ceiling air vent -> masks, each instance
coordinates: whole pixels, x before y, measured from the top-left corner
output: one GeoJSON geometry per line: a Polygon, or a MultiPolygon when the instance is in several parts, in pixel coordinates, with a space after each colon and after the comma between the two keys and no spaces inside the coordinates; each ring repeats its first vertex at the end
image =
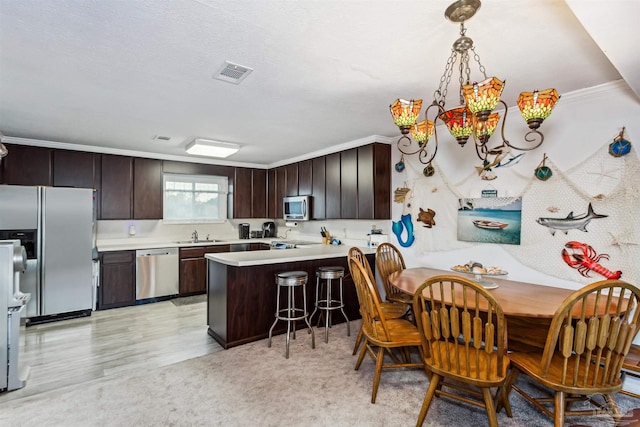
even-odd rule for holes
{"type": "Polygon", "coordinates": [[[232,63],[228,61],[225,61],[225,64],[214,74],[213,78],[223,81],[235,84],[239,84],[243,80],[253,71],[253,69],[237,64],[232,63]]]}
{"type": "Polygon", "coordinates": [[[170,141],[171,139],[171,137],[169,136],[159,135],[155,135],[153,138],[153,140],[162,141],[170,141]]]}

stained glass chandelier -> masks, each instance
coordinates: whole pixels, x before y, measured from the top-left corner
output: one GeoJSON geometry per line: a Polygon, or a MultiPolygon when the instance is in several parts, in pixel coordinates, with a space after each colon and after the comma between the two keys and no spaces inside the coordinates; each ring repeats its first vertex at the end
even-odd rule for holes
{"type": "Polygon", "coordinates": [[[544,140],[544,136],[539,130],[540,125],[551,113],[560,96],[554,88],[538,91],[522,92],[517,101],[522,116],[529,126],[529,131],[524,135],[527,146],[515,146],[504,137],[504,129],[509,106],[500,98],[505,82],[495,77],[488,77],[473,44],[473,40],[467,36],[464,22],[473,16],[481,5],[480,0],[458,0],[446,9],[445,17],[452,22],[460,23],[460,36],[454,43],[438,88],[434,93],[434,100],[425,111],[425,120],[418,122],[423,100],[412,100],[398,99],[389,106],[394,122],[399,128],[402,134],[396,145],[402,154],[411,155],[417,154],[420,162],[427,165],[424,170],[424,175],[431,176],[434,170],[431,164],[437,152],[439,142],[435,123],[438,119],[443,122],[460,146],[464,146],[470,138],[473,139],[477,155],[486,164],[490,163],[487,157],[498,149],[514,149],[522,151],[532,150],[540,146],[544,140]],[[445,109],[447,91],[455,69],[459,70],[459,90],[460,106],[449,110],[445,109]],[[496,146],[489,148],[488,140],[497,128],[502,118],[501,134],[502,142],[496,146]],[[471,59],[477,63],[482,79],[475,81],[471,78],[471,59]],[[503,117],[493,110],[500,104],[504,106],[503,117]]]}

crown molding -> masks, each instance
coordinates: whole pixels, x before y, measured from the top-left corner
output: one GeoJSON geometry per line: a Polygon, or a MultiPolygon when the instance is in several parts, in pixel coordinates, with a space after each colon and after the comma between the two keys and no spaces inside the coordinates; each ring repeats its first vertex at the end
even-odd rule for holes
{"type": "Polygon", "coordinates": [[[626,92],[640,104],[640,96],[636,95],[635,93],[624,79],[616,80],[591,87],[578,90],[565,94],[561,94],[561,99],[563,103],[585,102],[589,100],[593,100],[598,98],[611,96],[612,92],[626,92]]]}
{"type": "Polygon", "coordinates": [[[389,137],[376,135],[372,135],[367,137],[328,147],[324,149],[304,154],[304,155],[291,158],[272,163],[267,166],[267,168],[273,168],[321,156],[331,154],[342,151],[376,142],[378,143],[391,144],[395,142],[395,139],[389,137]]]}
{"type": "Polygon", "coordinates": [[[265,169],[269,167],[263,164],[240,162],[236,162],[219,159],[197,159],[192,157],[172,155],[139,151],[109,148],[105,147],[66,143],[54,141],[23,138],[2,136],[2,142],[13,144],[30,146],[88,152],[149,158],[163,160],[186,162],[239,167],[244,167],[260,169],[265,169]]]}

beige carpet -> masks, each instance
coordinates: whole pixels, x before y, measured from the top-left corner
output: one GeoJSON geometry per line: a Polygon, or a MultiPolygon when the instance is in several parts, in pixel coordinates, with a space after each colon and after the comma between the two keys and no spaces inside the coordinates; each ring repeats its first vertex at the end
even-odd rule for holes
{"type": "MultiPolygon", "coordinates": [[[[355,357],[351,352],[359,324],[352,321],[352,336],[347,338],[345,324],[337,325],[330,330],[329,344],[325,344],[322,330],[316,333],[316,350],[310,349],[311,337],[304,331],[298,331],[297,340],[292,341],[289,360],[284,358],[284,336],[274,337],[272,348],[268,348],[265,340],[160,368],[131,377],[102,379],[0,404],[0,425],[21,426],[278,426],[410,426],[415,424],[428,382],[424,372],[417,370],[383,371],[376,405],[370,403],[373,361],[368,357],[359,371],[354,370],[355,357]]],[[[483,409],[466,406],[443,399],[435,399],[424,426],[478,426],[488,424],[483,409]]],[[[498,418],[500,426],[550,426],[551,421],[535,411],[516,392],[511,397],[515,418],[510,419],[502,412],[498,418]]],[[[568,424],[585,424],[593,426],[613,426],[611,418],[604,416],[598,419],[570,419],[568,424]]],[[[622,396],[618,398],[623,413],[639,404],[633,399],[622,396]]]]}

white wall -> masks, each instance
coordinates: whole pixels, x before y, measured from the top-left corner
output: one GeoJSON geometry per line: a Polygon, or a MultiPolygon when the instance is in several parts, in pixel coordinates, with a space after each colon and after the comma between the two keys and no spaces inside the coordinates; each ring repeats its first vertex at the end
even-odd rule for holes
{"type": "MultiPolygon", "coordinates": [[[[584,282],[602,280],[602,276],[592,272],[590,280],[567,266],[563,277],[545,273],[546,265],[532,259],[527,267],[511,255],[513,251],[505,245],[458,242],[456,238],[455,214],[447,216],[452,202],[459,197],[481,197],[480,190],[487,188],[497,189],[499,196],[518,196],[531,185],[531,181],[540,182],[533,177],[533,172],[547,152],[557,176],[570,172],[603,150],[625,125],[625,138],[636,144],[626,159],[637,159],[637,151],[640,144],[640,102],[626,84],[620,81],[576,93],[563,95],[552,114],[541,126],[546,141],[538,149],[527,152],[520,162],[512,167],[495,170],[499,178],[492,181],[481,181],[473,169],[481,163],[474,152],[472,140],[462,149],[449,134],[444,126],[438,127],[439,147],[434,164],[441,175],[425,179],[421,173],[423,166],[414,157],[404,156],[408,168],[402,173],[392,172],[392,190],[407,184],[416,194],[417,203],[412,208],[412,217],[416,231],[416,243],[409,247],[401,249],[409,267],[425,266],[449,270],[451,266],[473,260],[489,265],[498,265],[509,272],[510,279],[576,289],[584,282]],[[419,206],[425,208],[436,206],[436,226],[432,229],[425,229],[416,220],[419,206]],[[459,193],[454,195],[450,189],[455,188],[459,193]]],[[[510,109],[505,134],[510,143],[518,145],[527,128],[516,107],[510,109]]],[[[639,246],[640,221],[633,215],[633,231],[626,248],[637,255],[639,246]]],[[[623,279],[640,277],[640,268],[636,262],[627,262],[623,269],[623,279]]],[[[571,229],[566,240],[580,240],[593,235],[597,227],[594,220],[589,226],[591,234],[571,229]]],[[[640,211],[640,197],[636,191],[634,198],[628,200],[624,209],[631,213],[640,211]]],[[[403,206],[398,203],[392,203],[392,220],[399,221],[403,206]]],[[[586,212],[586,203],[575,203],[575,215],[586,212]]],[[[394,163],[400,160],[400,154],[395,145],[392,149],[394,163]]],[[[634,182],[621,184],[638,186],[639,177],[636,173],[634,182]]],[[[390,241],[399,246],[396,237],[392,235],[390,241]]],[[[547,233],[543,226],[539,226],[541,233],[547,233]]],[[[603,259],[603,264],[614,264],[603,259]]],[[[606,153],[603,158],[613,158],[606,153]]],[[[525,209],[523,195],[523,219],[525,209]]]]}
{"type": "MultiPolygon", "coordinates": [[[[160,220],[106,220],[98,221],[97,238],[101,240],[113,239],[120,240],[172,241],[177,240],[189,240],[193,231],[197,230],[200,239],[205,239],[208,233],[211,239],[233,239],[238,238],[238,223],[250,223],[250,230],[261,230],[263,222],[273,220],[266,218],[258,219],[232,219],[220,224],[167,224],[160,220]],[[135,235],[129,235],[129,229],[131,225],[135,228],[135,235]]],[[[277,231],[278,238],[321,242],[320,228],[324,227],[343,243],[348,245],[367,246],[369,232],[374,225],[388,233],[391,221],[365,220],[334,220],[298,222],[298,227],[287,227],[282,219],[276,219],[277,231]]]]}

